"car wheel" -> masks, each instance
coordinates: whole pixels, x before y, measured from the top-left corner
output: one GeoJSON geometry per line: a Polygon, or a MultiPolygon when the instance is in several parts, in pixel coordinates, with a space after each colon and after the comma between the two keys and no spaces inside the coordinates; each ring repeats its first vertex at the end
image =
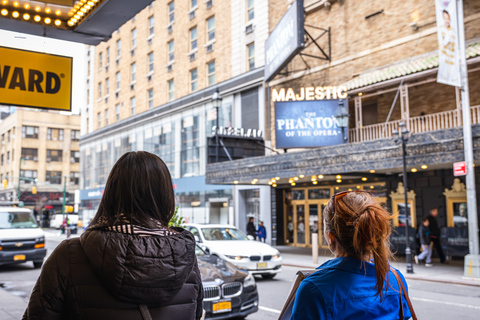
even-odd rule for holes
{"type": "Polygon", "coordinates": [[[265,279],[272,279],[277,275],[275,274],[261,274],[262,278],[265,279]]]}
{"type": "Polygon", "coordinates": [[[33,262],[34,268],[41,268],[43,264],[43,260],[41,261],[35,261],[33,262]]]}

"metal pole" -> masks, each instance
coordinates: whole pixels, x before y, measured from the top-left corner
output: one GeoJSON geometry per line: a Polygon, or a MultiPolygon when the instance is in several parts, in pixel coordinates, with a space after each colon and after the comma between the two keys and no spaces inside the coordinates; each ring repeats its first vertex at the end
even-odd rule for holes
{"type": "Polygon", "coordinates": [[[467,168],[466,181],[467,197],[468,219],[469,247],[469,255],[465,256],[464,275],[469,277],[480,278],[480,266],[478,230],[477,209],[473,156],[473,150],[469,93],[467,67],[466,62],[464,25],[463,0],[457,0],[457,17],[459,44],[460,68],[462,84],[461,93],[463,120],[464,148],[466,166],[467,168]]]}
{"type": "Polygon", "coordinates": [[[407,181],[406,158],[406,144],[405,133],[400,133],[402,141],[403,161],[403,182],[404,186],[405,214],[405,226],[406,244],[406,248],[405,252],[406,256],[406,261],[407,273],[414,273],[412,261],[412,257],[409,240],[409,212],[408,208],[407,181]]]}
{"type": "Polygon", "coordinates": [[[65,210],[66,194],[66,190],[67,176],[64,176],[64,183],[63,196],[62,213],[62,218],[65,219],[65,210]]]}
{"type": "Polygon", "coordinates": [[[220,162],[219,161],[219,155],[218,150],[219,142],[218,138],[219,126],[219,108],[217,105],[216,110],[216,128],[215,132],[216,140],[216,163],[220,162]]]}
{"type": "Polygon", "coordinates": [[[19,162],[19,166],[18,179],[17,196],[17,200],[20,201],[20,183],[21,179],[20,175],[21,177],[20,171],[21,173],[21,163],[23,159],[23,158],[20,157],[19,162]]]}

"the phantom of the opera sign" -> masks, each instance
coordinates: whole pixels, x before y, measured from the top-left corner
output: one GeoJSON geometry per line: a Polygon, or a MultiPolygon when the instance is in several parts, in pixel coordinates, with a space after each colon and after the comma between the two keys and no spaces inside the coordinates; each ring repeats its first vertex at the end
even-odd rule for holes
{"type": "Polygon", "coordinates": [[[344,136],[348,136],[348,128],[341,128],[338,121],[335,116],[338,109],[339,100],[335,99],[327,100],[315,100],[299,99],[295,101],[279,100],[275,103],[276,139],[276,148],[297,148],[327,146],[341,144],[345,143],[344,136]]]}

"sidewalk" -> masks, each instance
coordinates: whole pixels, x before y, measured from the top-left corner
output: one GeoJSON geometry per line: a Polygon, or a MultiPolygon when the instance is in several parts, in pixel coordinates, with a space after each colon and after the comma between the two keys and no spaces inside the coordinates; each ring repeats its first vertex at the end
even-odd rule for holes
{"type": "MultiPolygon", "coordinates": [[[[396,257],[396,261],[391,262],[394,267],[400,270],[406,279],[429,281],[465,285],[476,286],[480,287],[480,281],[478,280],[464,277],[464,260],[450,260],[448,264],[442,264],[436,259],[433,260],[434,267],[427,268],[423,265],[413,265],[414,274],[406,274],[406,266],[405,257],[396,257]]],[[[287,246],[276,246],[275,248],[279,250],[283,258],[283,265],[296,267],[304,269],[313,269],[317,267],[333,257],[328,249],[319,249],[318,265],[313,263],[312,252],[312,248],[307,248],[287,246]]]]}
{"type": "Polygon", "coordinates": [[[0,319],[5,320],[16,320],[21,319],[25,310],[27,306],[27,302],[22,298],[15,295],[5,290],[0,286],[0,319]]]}

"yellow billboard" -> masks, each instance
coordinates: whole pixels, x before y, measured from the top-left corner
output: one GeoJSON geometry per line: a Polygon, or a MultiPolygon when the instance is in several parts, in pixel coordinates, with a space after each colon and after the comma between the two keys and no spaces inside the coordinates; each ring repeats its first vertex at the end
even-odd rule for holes
{"type": "Polygon", "coordinates": [[[71,111],[72,79],[72,58],[68,57],[34,52],[4,47],[0,47],[0,104],[67,111],[71,111]]]}

